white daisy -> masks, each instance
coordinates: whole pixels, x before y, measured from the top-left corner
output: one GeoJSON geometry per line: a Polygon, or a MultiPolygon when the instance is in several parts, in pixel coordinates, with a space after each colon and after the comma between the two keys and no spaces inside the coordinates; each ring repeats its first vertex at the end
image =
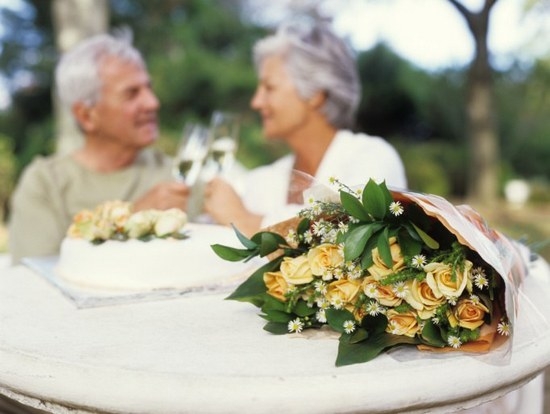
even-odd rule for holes
{"type": "Polygon", "coordinates": [[[336,309],[342,309],[344,305],[344,303],[342,299],[337,297],[331,301],[331,305],[336,309]]]}
{"type": "Polygon", "coordinates": [[[293,320],[288,323],[288,330],[291,334],[293,332],[300,333],[303,329],[304,325],[302,321],[298,318],[294,320],[293,320]]]}
{"type": "Polygon", "coordinates": [[[390,321],[388,325],[390,334],[399,335],[401,334],[401,329],[400,331],[399,327],[396,322],[392,320],[393,321],[390,321]]]}
{"type": "Polygon", "coordinates": [[[326,315],[326,313],[324,309],[319,309],[316,313],[316,315],[315,315],[318,322],[325,323],[327,322],[326,315]]]}
{"type": "Polygon", "coordinates": [[[470,295],[470,299],[473,303],[477,305],[480,304],[480,300],[479,296],[475,295],[470,295]]]}
{"type": "Polygon", "coordinates": [[[472,274],[476,287],[480,289],[481,290],[489,285],[489,281],[483,269],[481,268],[476,268],[472,273],[472,274]]]}
{"type": "Polygon", "coordinates": [[[364,289],[364,292],[368,297],[373,298],[377,298],[378,296],[377,285],[374,283],[370,283],[366,285],[364,289]]]}
{"type": "Polygon", "coordinates": [[[384,313],[384,309],[378,302],[374,301],[369,301],[365,306],[365,310],[369,315],[374,316],[384,313]]]}
{"type": "Polygon", "coordinates": [[[324,220],[321,219],[320,221],[314,222],[312,227],[313,231],[313,234],[317,236],[321,236],[325,234],[326,230],[326,228],[324,225],[324,220]]]}
{"type": "Polygon", "coordinates": [[[349,334],[355,331],[355,322],[351,320],[348,320],[343,323],[343,326],[345,333],[349,334]]]}
{"type": "Polygon", "coordinates": [[[298,239],[296,231],[294,229],[290,229],[286,237],[287,242],[292,243],[299,241],[296,239],[298,239]]]}
{"type": "Polygon", "coordinates": [[[404,298],[407,294],[407,287],[405,283],[406,282],[401,281],[394,283],[392,286],[392,290],[395,295],[400,298],[404,298]]]}
{"type": "Polygon", "coordinates": [[[349,228],[348,224],[343,222],[339,222],[338,225],[338,229],[341,233],[345,233],[347,232],[349,228]]]}
{"type": "Polygon", "coordinates": [[[318,292],[322,294],[325,294],[327,290],[327,285],[322,280],[318,280],[314,282],[314,287],[316,292],[318,292]]]}
{"type": "Polygon", "coordinates": [[[456,349],[460,348],[460,347],[462,344],[459,337],[452,335],[450,335],[447,340],[448,345],[456,349]]]}
{"type": "Polygon", "coordinates": [[[505,321],[502,320],[498,323],[497,328],[497,332],[501,335],[505,336],[509,336],[511,333],[511,327],[509,323],[505,321]]]}
{"type": "Polygon", "coordinates": [[[404,209],[402,205],[399,201],[395,201],[391,203],[389,207],[390,212],[395,216],[399,216],[404,213],[404,209]]]}
{"type": "Polygon", "coordinates": [[[421,269],[426,265],[426,257],[423,255],[419,254],[414,256],[413,256],[411,260],[411,263],[413,267],[421,269]]]}

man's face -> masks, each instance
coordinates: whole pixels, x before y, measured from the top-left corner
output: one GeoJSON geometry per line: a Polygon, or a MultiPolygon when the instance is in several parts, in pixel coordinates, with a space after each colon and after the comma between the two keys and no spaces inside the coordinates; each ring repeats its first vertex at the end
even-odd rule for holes
{"type": "Polygon", "coordinates": [[[92,106],[90,116],[91,123],[86,133],[110,143],[117,143],[122,146],[140,149],[152,144],[158,137],[157,113],[159,106],[159,101],[152,90],[148,73],[143,67],[114,57],[106,57],[101,64],[99,72],[102,82],[102,86],[98,101],[92,106]]]}

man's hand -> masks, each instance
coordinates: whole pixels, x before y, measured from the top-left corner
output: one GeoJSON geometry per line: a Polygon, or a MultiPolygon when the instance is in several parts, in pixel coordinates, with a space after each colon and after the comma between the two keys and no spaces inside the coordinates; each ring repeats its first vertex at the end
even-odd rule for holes
{"type": "Polygon", "coordinates": [[[140,198],[133,203],[134,211],[153,209],[165,210],[171,208],[179,208],[185,211],[187,210],[187,205],[190,192],[190,188],[183,183],[174,181],[170,181],[157,184],[140,198]]]}

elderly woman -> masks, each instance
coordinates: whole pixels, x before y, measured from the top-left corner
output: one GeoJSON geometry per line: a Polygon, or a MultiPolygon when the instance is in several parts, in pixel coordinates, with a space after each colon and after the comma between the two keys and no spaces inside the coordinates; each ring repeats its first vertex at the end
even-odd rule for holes
{"type": "Polygon", "coordinates": [[[349,186],[364,185],[371,177],[378,182],[384,180],[390,187],[405,188],[407,184],[403,164],[395,149],[381,138],[351,132],[360,98],[360,83],[354,56],[345,43],[324,24],[320,23],[306,29],[296,26],[282,26],[275,34],[261,40],[253,47],[254,59],[259,77],[257,89],[251,101],[251,107],[261,115],[265,138],[282,140],[292,149],[289,154],[270,165],[260,167],[248,173],[242,198],[224,179],[217,178],[210,182],[205,191],[205,210],[220,224],[233,224],[245,234],[251,234],[263,227],[293,216],[302,202],[294,189],[307,187],[308,176],[318,183],[327,184],[332,176],[349,186]]]}

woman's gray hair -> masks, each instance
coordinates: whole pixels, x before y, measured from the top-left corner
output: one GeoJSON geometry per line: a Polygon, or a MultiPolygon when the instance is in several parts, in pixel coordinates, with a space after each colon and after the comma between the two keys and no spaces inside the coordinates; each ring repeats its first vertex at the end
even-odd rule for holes
{"type": "Polygon", "coordinates": [[[87,105],[94,105],[99,98],[102,85],[99,71],[102,60],[106,57],[115,57],[143,67],[146,67],[140,52],[131,45],[132,37],[126,32],[122,32],[117,36],[102,34],[96,35],[84,40],[62,56],[56,68],[55,77],[57,92],[63,104],[70,108],[77,102],[81,102],[87,105]]]}
{"type": "Polygon", "coordinates": [[[299,94],[304,99],[309,99],[318,92],[325,92],[327,99],[321,110],[330,124],[337,128],[351,128],[354,124],[361,94],[361,86],[354,53],[346,43],[332,32],[326,23],[318,22],[312,25],[303,25],[293,24],[281,26],[275,34],[262,39],[255,44],[253,51],[253,58],[257,71],[264,58],[274,55],[281,56],[299,94]]]}

